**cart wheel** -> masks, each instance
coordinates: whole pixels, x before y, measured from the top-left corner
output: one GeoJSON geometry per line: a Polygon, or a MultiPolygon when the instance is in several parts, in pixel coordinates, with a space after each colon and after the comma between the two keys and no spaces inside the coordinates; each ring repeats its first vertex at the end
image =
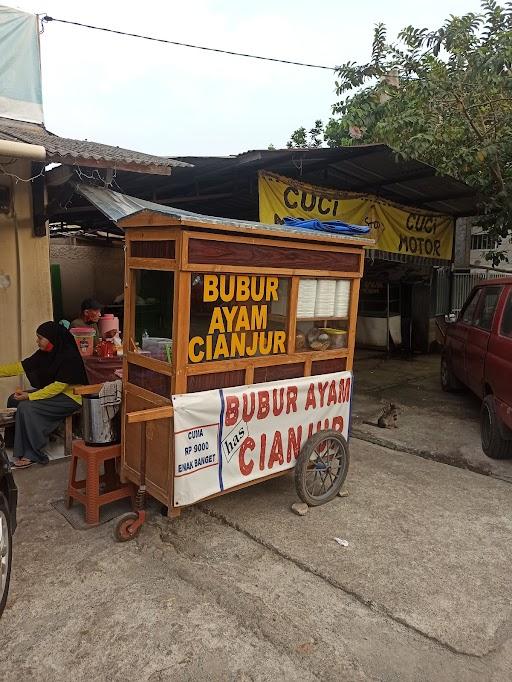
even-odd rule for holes
{"type": "Polygon", "coordinates": [[[344,437],[336,430],[324,430],[315,434],[306,442],[299,455],[295,469],[295,483],[297,493],[301,500],[310,506],[317,506],[325,503],[333,499],[341,488],[348,472],[349,464],[349,454],[348,445],[344,437]]]}
{"type": "Polygon", "coordinates": [[[119,542],[125,542],[134,539],[140,531],[141,525],[136,525],[134,528],[134,522],[138,520],[139,516],[136,512],[127,512],[121,516],[114,528],[114,538],[119,542]]]}

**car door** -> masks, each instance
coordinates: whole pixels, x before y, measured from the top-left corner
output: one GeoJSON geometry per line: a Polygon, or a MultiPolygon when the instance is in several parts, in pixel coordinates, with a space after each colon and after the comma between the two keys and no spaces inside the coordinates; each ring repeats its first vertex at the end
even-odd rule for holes
{"type": "Polygon", "coordinates": [[[468,298],[462,309],[457,321],[449,325],[447,332],[447,344],[449,348],[449,358],[451,370],[459,380],[466,384],[466,373],[465,358],[466,344],[468,335],[480,296],[481,289],[475,289],[468,298]]]}
{"type": "Polygon", "coordinates": [[[487,351],[495,313],[503,288],[502,286],[484,286],[477,304],[472,324],[469,329],[466,343],[465,364],[466,385],[479,397],[483,397],[484,391],[484,370],[487,351]]]}
{"type": "Polygon", "coordinates": [[[485,380],[490,387],[495,397],[495,404],[498,415],[507,426],[512,430],[512,286],[507,286],[502,299],[502,314],[498,309],[497,314],[500,318],[496,327],[496,332],[491,335],[488,348],[485,370],[485,380]]]}

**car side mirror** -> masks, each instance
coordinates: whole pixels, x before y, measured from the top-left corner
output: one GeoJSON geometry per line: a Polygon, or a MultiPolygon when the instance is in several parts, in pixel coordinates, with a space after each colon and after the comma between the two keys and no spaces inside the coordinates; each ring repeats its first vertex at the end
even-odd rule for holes
{"type": "Polygon", "coordinates": [[[445,322],[449,324],[453,323],[457,320],[457,316],[455,313],[445,314],[445,322]]]}

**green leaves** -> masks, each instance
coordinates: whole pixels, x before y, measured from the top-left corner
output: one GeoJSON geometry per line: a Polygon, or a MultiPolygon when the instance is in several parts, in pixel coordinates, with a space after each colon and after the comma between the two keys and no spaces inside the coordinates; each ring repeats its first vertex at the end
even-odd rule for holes
{"type": "MultiPolygon", "coordinates": [[[[501,6],[494,0],[483,0],[481,13],[468,13],[459,17],[451,15],[436,31],[407,26],[398,34],[396,42],[389,43],[383,23],[375,26],[370,60],[366,63],[347,62],[337,69],[335,87],[339,99],[332,107],[333,116],[324,127],[319,120],[308,132],[304,126],[293,132],[288,147],[313,147],[325,144],[332,147],[382,141],[394,148],[398,158],[417,158],[477,188],[481,201],[482,224],[497,241],[509,233],[512,225],[512,0],[501,6]]],[[[491,260],[498,262],[503,253],[495,249],[491,260]]]]}
{"type": "Polygon", "coordinates": [[[336,94],[345,97],[333,105],[333,117],[324,129],[324,141],[330,146],[385,141],[403,158],[417,158],[434,166],[441,172],[451,174],[475,186],[481,194],[481,208],[486,228],[497,237],[505,236],[512,225],[512,1],[500,6],[495,0],[483,0],[481,13],[468,13],[459,17],[453,15],[436,31],[407,26],[399,33],[396,42],[388,44],[385,26],[381,23],[375,27],[371,58],[367,63],[347,62],[337,69],[336,94]]]}
{"type": "Polygon", "coordinates": [[[380,65],[380,61],[386,50],[386,37],[387,33],[385,25],[382,22],[376,25],[374,32],[374,37],[372,47],[372,64],[378,69],[380,65]]]}
{"type": "Polygon", "coordinates": [[[319,119],[315,121],[315,124],[307,133],[305,127],[301,127],[292,134],[290,139],[287,143],[287,148],[317,148],[321,146],[324,140],[323,136],[324,132],[322,121],[319,119]]]}

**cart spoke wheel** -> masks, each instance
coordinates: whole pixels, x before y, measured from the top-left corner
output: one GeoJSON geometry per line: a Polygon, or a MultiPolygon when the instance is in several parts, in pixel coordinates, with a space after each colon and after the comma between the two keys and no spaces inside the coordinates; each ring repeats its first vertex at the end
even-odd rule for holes
{"type": "Polygon", "coordinates": [[[125,542],[134,539],[140,531],[142,525],[135,525],[134,522],[138,521],[139,515],[134,512],[128,512],[121,516],[114,527],[114,538],[119,542],[125,542]]]}
{"type": "Polygon", "coordinates": [[[340,432],[331,430],[318,432],[306,442],[299,456],[295,470],[296,489],[300,498],[310,506],[317,506],[333,499],[341,488],[348,472],[349,460],[348,444],[340,432]]]}

